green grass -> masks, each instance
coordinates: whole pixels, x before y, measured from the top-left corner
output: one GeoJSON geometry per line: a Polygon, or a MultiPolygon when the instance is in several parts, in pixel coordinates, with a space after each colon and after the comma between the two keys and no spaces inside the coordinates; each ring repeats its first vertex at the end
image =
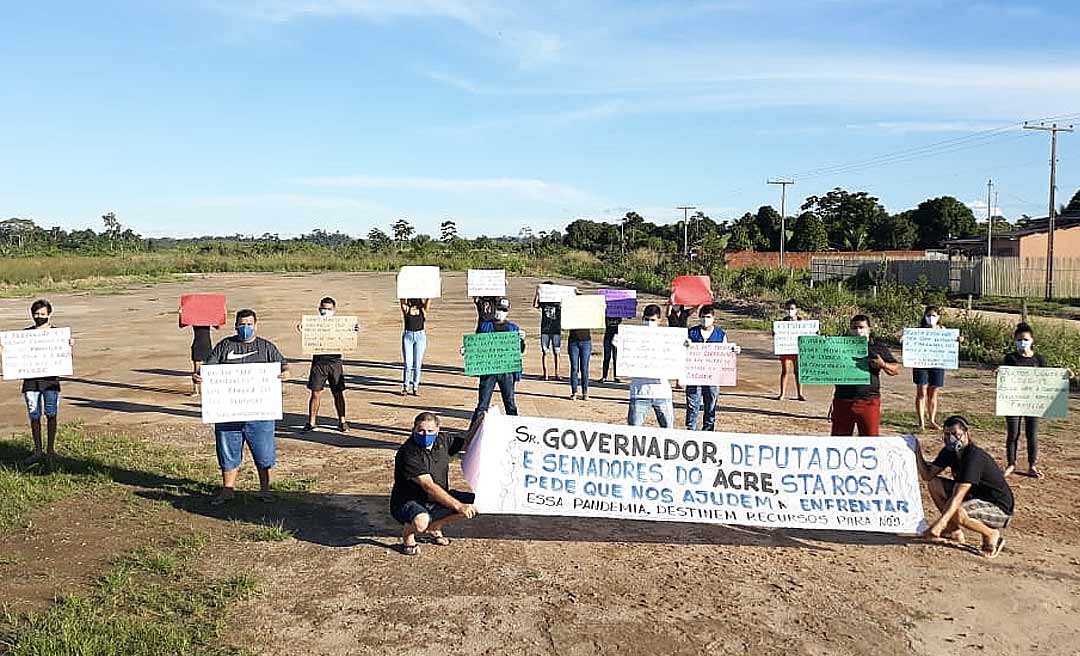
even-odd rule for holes
{"type": "Polygon", "coordinates": [[[278,492],[310,492],[315,490],[318,480],[313,477],[289,477],[271,481],[271,490],[278,492]]]}
{"type": "MultiPolygon", "coordinates": [[[[917,431],[918,419],[913,411],[902,411],[887,409],[882,409],[881,416],[881,424],[898,430],[911,432],[917,431]]],[[[963,413],[965,418],[969,421],[971,428],[989,434],[1004,434],[1005,428],[1004,418],[984,413],[963,413]]],[[[941,421],[946,417],[939,414],[938,420],[941,421]]]]}
{"type": "Polygon", "coordinates": [[[206,535],[194,533],[182,537],[166,548],[146,547],[119,559],[90,592],[61,598],[56,605],[43,613],[16,613],[6,608],[0,613],[0,651],[10,656],[123,656],[193,655],[221,656],[243,654],[241,650],[222,643],[230,605],[258,593],[258,580],[250,574],[241,573],[219,578],[202,574],[197,562],[207,543],[206,535]]]}
{"type": "Polygon", "coordinates": [[[250,530],[243,534],[242,540],[252,542],[280,542],[293,538],[293,532],[283,526],[283,522],[279,522],[261,526],[250,530]]]}

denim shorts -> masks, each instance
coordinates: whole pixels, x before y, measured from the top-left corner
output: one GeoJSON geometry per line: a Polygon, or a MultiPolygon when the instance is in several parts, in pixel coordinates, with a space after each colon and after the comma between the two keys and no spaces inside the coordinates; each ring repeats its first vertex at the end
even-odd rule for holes
{"type": "MultiPolygon", "coordinates": [[[[422,502],[409,500],[398,506],[391,506],[391,515],[398,522],[402,524],[409,524],[418,516],[422,514],[428,514],[432,522],[455,514],[455,511],[436,502],[422,502]]],[[[450,495],[461,503],[470,504],[474,503],[475,495],[472,493],[449,490],[450,495]]]]}
{"type": "Polygon", "coordinates": [[[944,387],[945,377],[945,370],[940,368],[917,368],[913,370],[913,381],[915,385],[926,385],[938,388],[944,387]]]}
{"type": "Polygon", "coordinates": [[[553,352],[557,355],[560,351],[561,347],[561,336],[560,332],[555,334],[541,334],[541,347],[542,353],[549,353],[553,352]]]}
{"type": "Polygon", "coordinates": [[[41,419],[43,412],[46,417],[53,418],[57,417],[58,413],[59,396],[60,394],[59,390],[45,390],[43,391],[27,391],[23,393],[27,408],[30,421],[38,421],[41,419]]]}
{"type": "Polygon", "coordinates": [[[276,464],[275,422],[272,420],[215,424],[216,449],[219,466],[222,471],[229,471],[239,468],[242,462],[243,444],[246,442],[256,466],[261,469],[270,469],[276,464]]]}

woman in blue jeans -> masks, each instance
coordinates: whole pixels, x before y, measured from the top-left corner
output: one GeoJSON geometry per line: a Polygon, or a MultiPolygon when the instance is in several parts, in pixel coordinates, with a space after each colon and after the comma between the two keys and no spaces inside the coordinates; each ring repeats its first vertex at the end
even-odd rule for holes
{"type": "Polygon", "coordinates": [[[431,299],[412,299],[400,299],[400,306],[403,314],[404,328],[402,339],[402,348],[404,364],[403,369],[403,384],[400,395],[404,396],[409,393],[418,396],[423,359],[427,342],[425,330],[426,315],[431,305],[431,299]]]}
{"type": "Polygon", "coordinates": [[[589,366],[592,346],[590,329],[575,329],[569,331],[568,346],[570,365],[570,378],[571,394],[569,398],[573,400],[578,399],[587,400],[589,387],[589,366]],[[578,394],[579,381],[581,390],[580,398],[578,394]]]}

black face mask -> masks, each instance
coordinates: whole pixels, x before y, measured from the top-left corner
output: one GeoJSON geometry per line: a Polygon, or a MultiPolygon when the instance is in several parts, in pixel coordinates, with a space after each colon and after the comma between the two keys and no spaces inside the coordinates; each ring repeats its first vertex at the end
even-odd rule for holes
{"type": "Polygon", "coordinates": [[[33,320],[36,326],[42,326],[49,322],[49,317],[33,317],[33,320]]]}

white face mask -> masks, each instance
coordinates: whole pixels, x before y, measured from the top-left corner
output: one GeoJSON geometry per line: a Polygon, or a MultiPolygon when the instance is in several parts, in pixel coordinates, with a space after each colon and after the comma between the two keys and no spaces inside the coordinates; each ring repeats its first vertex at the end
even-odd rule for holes
{"type": "Polygon", "coordinates": [[[788,316],[792,318],[794,318],[798,316],[798,309],[796,308],[789,308],[787,311],[788,316]]]}
{"type": "Polygon", "coordinates": [[[646,326],[652,327],[656,327],[658,324],[658,320],[654,319],[644,319],[642,323],[646,326]]]}
{"type": "Polygon", "coordinates": [[[711,327],[714,323],[714,317],[711,316],[701,317],[701,325],[705,327],[711,327]]]}
{"type": "Polygon", "coordinates": [[[927,324],[932,327],[937,325],[939,319],[939,315],[927,315],[924,317],[927,324]]]}
{"type": "Polygon", "coordinates": [[[1033,340],[1027,339],[1021,339],[1016,341],[1017,350],[1023,351],[1031,348],[1033,344],[1033,340]]]}
{"type": "Polygon", "coordinates": [[[505,321],[508,317],[508,312],[500,310],[495,312],[495,319],[500,322],[505,321]]]}
{"type": "Polygon", "coordinates": [[[327,317],[334,317],[334,310],[330,309],[320,308],[318,313],[322,316],[327,317]]]}

